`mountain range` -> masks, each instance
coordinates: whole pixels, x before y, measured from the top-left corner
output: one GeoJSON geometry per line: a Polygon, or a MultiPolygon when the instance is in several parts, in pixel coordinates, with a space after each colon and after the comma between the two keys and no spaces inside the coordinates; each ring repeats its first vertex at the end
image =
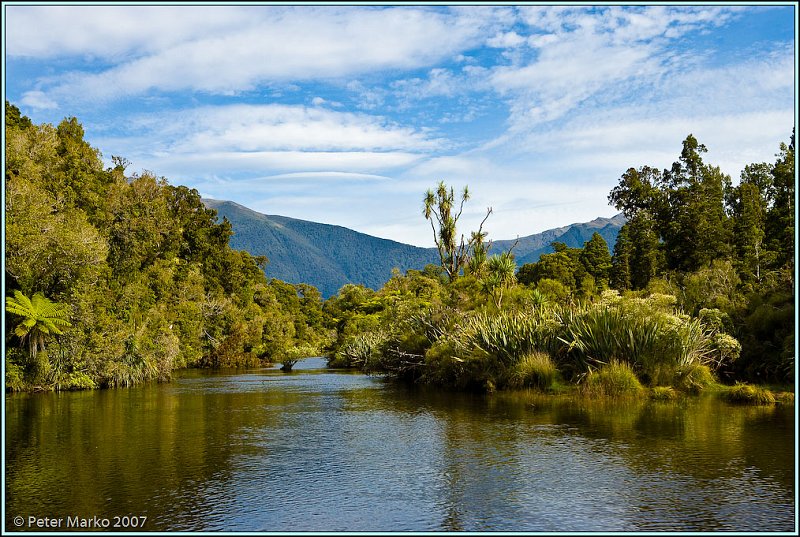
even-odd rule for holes
{"type": "MultiPolygon", "coordinates": [[[[343,227],[274,215],[265,215],[231,201],[202,199],[206,206],[217,211],[218,219],[227,218],[230,222],[234,233],[230,240],[231,247],[247,251],[253,255],[265,255],[269,261],[265,271],[267,276],[292,283],[308,283],[318,288],[324,297],[333,296],[346,283],[362,284],[377,290],[390,278],[392,269],[396,267],[403,272],[409,269],[422,269],[427,264],[440,262],[436,248],[422,248],[372,236],[343,227]]],[[[518,266],[537,261],[542,253],[551,252],[550,242],[562,242],[571,247],[581,247],[597,231],[613,249],[618,231],[625,222],[624,216],[619,214],[611,218],[599,218],[586,223],[578,223],[519,238],[513,252],[518,266]]],[[[516,239],[493,241],[491,252],[501,252],[511,247],[516,239]]]]}

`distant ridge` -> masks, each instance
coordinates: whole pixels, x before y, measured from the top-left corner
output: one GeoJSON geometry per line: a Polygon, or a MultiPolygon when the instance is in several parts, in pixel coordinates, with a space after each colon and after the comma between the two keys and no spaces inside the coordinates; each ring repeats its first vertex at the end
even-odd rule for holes
{"type": "Polygon", "coordinates": [[[391,277],[391,269],[396,267],[403,271],[412,268],[420,268],[439,259],[435,250],[417,247],[360,233],[344,227],[301,220],[282,216],[261,214],[231,201],[204,199],[206,206],[217,210],[219,218],[226,217],[231,223],[234,233],[230,241],[232,248],[245,250],[254,255],[265,255],[270,260],[265,272],[267,276],[293,283],[309,283],[318,288],[324,297],[334,295],[345,283],[356,283],[377,289],[391,277]]]}
{"type": "MultiPolygon", "coordinates": [[[[541,254],[553,252],[550,243],[555,242],[561,242],[570,247],[583,247],[584,243],[590,240],[594,232],[599,233],[609,245],[609,252],[613,250],[619,230],[626,221],[625,217],[621,213],[609,218],[599,217],[587,223],[576,223],[520,238],[518,243],[513,252],[518,266],[538,261],[541,254]]],[[[513,245],[514,240],[499,240],[493,242],[492,252],[498,252],[506,250],[513,245]]]]}
{"type": "MultiPolygon", "coordinates": [[[[308,283],[318,288],[324,297],[333,296],[346,283],[362,284],[377,290],[390,278],[392,269],[396,267],[403,272],[409,269],[422,269],[427,263],[439,263],[439,258],[435,248],[422,248],[372,236],[340,226],[313,222],[276,215],[264,215],[232,201],[203,199],[204,205],[217,211],[219,219],[227,218],[231,223],[234,234],[230,241],[232,248],[245,250],[254,255],[265,255],[270,260],[265,272],[267,276],[293,283],[308,283]]],[[[520,238],[514,252],[518,266],[537,261],[542,253],[551,252],[550,242],[563,242],[571,247],[582,247],[596,230],[613,249],[617,234],[626,219],[620,214],[610,218],[598,218],[587,223],[579,223],[520,238]]],[[[515,240],[498,240],[493,242],[492,253],[507,250],[515,240]]]]}

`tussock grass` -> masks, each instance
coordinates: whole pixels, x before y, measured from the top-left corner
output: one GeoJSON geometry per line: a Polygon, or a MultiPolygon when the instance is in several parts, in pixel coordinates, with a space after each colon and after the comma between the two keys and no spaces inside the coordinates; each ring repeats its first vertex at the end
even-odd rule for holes
{"type": "Polygon", "coordinates": [[[773,393],[767,389],[745,383],[738,383],[723,392],[724,397],[728,402],[737,404],[766,405],[774,404],[776,399],[773,393]]]}
{"type": "Polygon", "coordinates": [[[699,320],[666,313],[644,303],[633,306],[620,304],[591,307],[583,311],[569,312],[563,320],[564,328],[559,340],[564,344],[565,365],[575,377],[579,377],[592,369],[616,359],[626,362],[652,385],[670,384],[675,372],[682,368],[695,364],[703,364],[708,361],[711,350],[708,332],[699,320]]]}
{"type": "Polygon", "coordinates": [[[675,389],[670,386],[657,386],[652,388],[650,392],[650,398],[654,400],[661,401],[669,401],[677,399],[678,393],[675,389]]]}
{"type": "Polygon", "coordinates": [[[629,396],[637,396],[643,393],[644,389],[629,363],[613,360],[609,364],[602,366],[599,370],[591,372],[585,379],[581,390],[584,395],[593,396],[608,396],[612,397],[629,396]]]}
{"type": "Polygon", "coordinates": [[[543,352],[535,351],[525,355],[512,367],[508,378],[507,385],[512,388],[535,387],[543,390],[551,387],[555,381],[557,376],[557,368],[548,354],[543,352]]]}
{"type": "Polygon", "coordinates": [[[522,357],[535,351],[548,351],[556,341],[556,335],[559,325],[558,320],[532,314],[502,312],[497,315],[482,314],[469,318],[462,329],[455,336],[456,343],[468,350],[479,349],[494,357],[505,366],[516,364],[522,357]]]}
{"type": "Polygon", "coordinates": [[[680,367],[676,373],[674,385],[679,389],[696,395],[715,384],[716,380],[712,371],[707,365],[695,363],[680,367]]]}
{"type": "Polygon", "coordinates": [[[329,364],[334,367],[358,367],[366,369],[370,368],[379,357],[387,340],[387,335],[381,331],[361,333],[352,338],[349,342],[342,346],[333,359],[329,364]]]}

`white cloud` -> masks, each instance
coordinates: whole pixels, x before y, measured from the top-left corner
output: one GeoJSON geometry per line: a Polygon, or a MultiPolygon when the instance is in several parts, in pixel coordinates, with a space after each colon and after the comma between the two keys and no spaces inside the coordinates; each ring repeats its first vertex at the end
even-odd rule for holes
{"type": "MultiPolygon", "coordinates": [[[[687,58],[666,49],[671,40],[707,24],[720,25],[734,17],[737,11],[728,7],[701,8],[653,6],[637,8],[607,7],[591,14],[585,8],[528,6],[520,8],[520,16],[527,23],[529,35],[522,35],[533,53],[527,55],[513,54],[511,64],[493,67],[488,78],[494,89],[508,100],[513,114],[509,120],[511,132],[526,131],[537,125],[562,118],[582,103],[617,88],[654,81],[689,64],[687,58]]],[[[518,47],[519,43],[513,39],[508,46],[518,47]]]]}
{"type": "Polygon", "coordinates": [[[58,105],[55,101],[51,99],[43,92],[35,90],[32,90],[24,93],[20,101],[24,105],[40,110],[45,109],[57,109],[58,105]]]}
{"type": "Polygon", "coordinates": [[[243,152],[266,151],[348,151],[355,150],[378,151],[403,151],[422,152],[440,149],[447,143],[442,139],[432,138],[426,133],[393,123],[379,116],[336,111],[315,107],[279,105],[232,105],[216,107],[205,107],[175,114],[170,120],[160,115],[153,126],[157,130],[165,123],[177,125],[180,132],[166,132],[173,140],[169,150],[179,152],[208,152],[232,150],[243,152]]]}
{"type": "Polygon", "coordinates": [[[218,6],[204,6],[198,9],[151,6],[83,10],[80,6],[30,6],[9,12],[8,27],[14,29],[10,55],[41,57],[59,53],[124,58],[123,62],[95,73],[73,71],[46,90],[57,98],[114,99],[155,90],[168,91],[190,90],[222,94],[233,94],[278,81],[301,81],[347,77],[381,70],[418,68],[458,54],[462,49],[478,44],[487,29],[494,26],[493,10],[436,10],[402,7],[382,9],[371,8],[291,7],[266,6],[228,9],[218,6]],[[91,33],[101,27],[114,29],[116,19],[125,20],[124,28],[140,26],[145,39],[123,30],[121,36],[107,36],[109,30],[91,33]],[[27,47],[26,42],[36,42],[43,35],[45,42],[27,47]],[[177,31],[166,31],[174,24],[177,31]],[[158,37],[163,32],[171,37],[158,37]],[[152,35],[154,43],[145,38],[152,35]]]}
{"type": "Polygon", "coordinates": [[[496,48],[512,48],[520,45],[526,41],[526,39],[513,31],[509,32],[500,33],[489,39],[486,42],[488,46],[496,48]]]}
{"type": "Polygon", "coordinates": [[[156,155],[145,153],[135,153],[131,160],[147,169],[155,170],[169,177],[183,180],[211,174],[231,177],[243,173],[251,175],[262,173],[267,170],[289,173],[293,171],[312,172],[327,172],[334,171],[350,173],[372,173],[390,170],[412,165],[422,159],[422,155],[400,152],[363,152],[261,151],[247,152],[229,151],[195,153],[191,152],[156,155]]]}
{"type": "Polygon", "coordinates": [[[331,171],[320,171],[318,172],[299,172],[279,174],[264,177],[265,180],[288,179],[318,180],[349,181],[384,181],[392,179],[384,175],[331,171]]]}
{"type": "Polygon", "coordinates": [[[21,103],[41,116],[57,107],[97,107],[87,126],[106,124],[105,139],[87,137],[107,155],[125,155],[137,169],[148,169],[220,199],[231,199],[266,212],[338,224],[409,243],[430,246],[430,229],[420,214],[422,194],[441,179],[457,188],[468,183],[474,196],[465,212],[464,229],[477,225],[487,205],[496,209],[486,226],[494,239],[506,239],[615,213],[605,198],[627,166],[669,166],[679,155],[681,142],[690,131],[710,149],[706,159],[734,177],[745,163],[773,160],[779,142],[788,139],[794,117],[794,42],[777,44],[765,37],[757,51],[683,47],[693,32],[709,31],[739,15],[735,8],[676,6],[578,7],[524,6],[511,9],[482,7],[201,6],[8,6],[8,42],[12,68],[24,67],[26,75],[12,78],[21,103]],[[506,133],[491,142],[487,138],[505,121],[506,133]],[[454,141],[484,145],[464,152],[454,141]],[[287,102],[292,104],[235,104],[243,95],[249,103],[287,102]],[[169,112],[172,103],[194,108],[169,112]],[[142,112],[143,102],[162,112],[142,112]]]}
{"type": "Polygon", "coordinates": [[[139,169],[148,169],[179,182],[195,182],[212,178],[265,181],[270,184],[341,180],[365,182],[385,180],[389,174],[421,162],[447,145],[447,141],[432,137],[426,132],[399,125],[377,116],[302,106],[268,105],[231,105],[232,106],[207,107],[156,115],[144,115],[128,122],[129,135],[124,138],[109,136],[96,142],[106,154],[125,155],[139,169]]]}
{"type": "Polygon", "coordinates": [[[5,5],[7,53],[12,57],[48,58],[78,56],[93,58],[111,59],[151,53],[209,33],[229,31],[253,23],[252,12],[241,8],[224,6],[197,6],[191,9],[175,6],[134,6],[54,5],[46,6],[24,5],[5,5]]]}

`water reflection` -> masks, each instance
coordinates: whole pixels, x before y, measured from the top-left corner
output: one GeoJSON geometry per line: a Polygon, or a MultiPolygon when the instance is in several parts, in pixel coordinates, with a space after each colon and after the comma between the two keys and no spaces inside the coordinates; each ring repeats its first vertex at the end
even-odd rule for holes
{"type": "Polygon", "coordinates": [[[14,516],[78,516],[148,515],[147,530],[242,531],[672,531],[749,530],[791,531],[794,527],[794,409],[733,407],[708,397],[667,403],[645,402],[613,403],[538,396],[458,394],[387,384],[378,378],[324,369],[320,359],[299,362],[291,374],[272,369],[218,372],[190,371],[171,384],[86,393],[11,395],[6,397],[6,524],[9,529],[14,516]]]}

